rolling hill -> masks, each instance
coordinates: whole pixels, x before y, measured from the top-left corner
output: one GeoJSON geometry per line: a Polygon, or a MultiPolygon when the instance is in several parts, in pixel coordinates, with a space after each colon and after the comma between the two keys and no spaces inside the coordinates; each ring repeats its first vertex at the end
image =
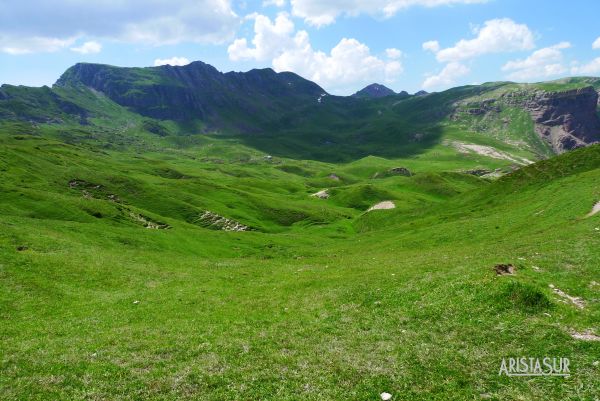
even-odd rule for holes
{"type": "Polygon", "coordinates": [[[455,88],[432,94],[350,97],[330,96],[319,86],[296,75],[265,70],[224,74],[200,61],[185,67],[125,68],[79,63],[64,73],[51,89],[2,85],[0,92],[0,296],[0,388],[4,399],[376,399],[385,391],[400,399],[591,399],[600,392],[597,361],[600,350],[599,264],[600,213],[592,213],[600,197],[600,156],[597,78],[579,78],[532,84],[501,82],[455,88]],[[569,377],[512,378],[498,375],[503,357],[570,357],[572,373],[569,377]],[[496,274],[498,264],[512,264],[514,274],[496,274]],[[379,202],[392,202],[394,209],[368,210],[379,202]]]}

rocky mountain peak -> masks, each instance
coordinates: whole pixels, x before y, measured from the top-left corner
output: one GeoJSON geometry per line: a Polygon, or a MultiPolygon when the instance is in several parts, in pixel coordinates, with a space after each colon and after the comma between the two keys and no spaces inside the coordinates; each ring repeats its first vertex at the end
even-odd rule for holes
{"type": "Polygon", "coordinates": [[[374,83],[367,86],[361,90],[357,92],[352,95],[353,97],[362,98],[377,98],[389,96],[397,94],[394,91],[383,85],[376,83],[374,83]]]}

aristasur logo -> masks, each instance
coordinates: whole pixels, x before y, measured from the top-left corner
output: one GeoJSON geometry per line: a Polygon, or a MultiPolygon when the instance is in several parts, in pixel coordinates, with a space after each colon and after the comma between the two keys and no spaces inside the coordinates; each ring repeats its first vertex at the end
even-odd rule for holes
{"type": "Polygon", "coordinates": [[[500,376],[504,375],[509,376],[557,376],[568,377],[571,373],[569,368],[570,364],[569,358],[559,357],[546,357],[542,358],[526,357],[521,357],[519,358],[503,358],[502,361],[499,373],[500,376]]]}

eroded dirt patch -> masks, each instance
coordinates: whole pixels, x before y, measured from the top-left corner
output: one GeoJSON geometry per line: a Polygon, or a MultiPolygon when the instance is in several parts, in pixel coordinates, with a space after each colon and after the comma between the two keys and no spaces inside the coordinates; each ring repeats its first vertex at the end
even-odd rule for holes
{"type": "Polygon", "coordinates": [[[557,288],[552,284],[549,284],[549,286],[553,291],[556,294],[560,297],[576,306],[576,307],[580,309],[584,309],[585,308],[585,304],[584,300],[578,297],[576,297],[572,296],[557,288]]]}
{"type": "Polygon", "coordinates": [[[81,191],[83,197],[87,199],[105,199],[113,202],[120,203],[121,201],[119,197],[115,194],[108,192],[105,187],[100,184],[98,184],[79,179],[74,179],[69,181],[68,186],[72,189],[81,191]]]}
{"type": "Polygon", "coordinates": [[[375,210],[386,210],[393,209],[397,206],[391,201],[383,201],[374,205],[367,210],[367,212],[369,212],[375,210]]]}
{"type": "Polygon", "coordinates": [[[585,341],[600,341],[600,336],[599,336],[595,334],[590,330],[588,330],[583,332],[579,332],[572,330],[570,332],[571,337],[578,340],[585,341]]]}
{"type": "Polygon", "coordinates": [[[502,151],[490,146],[472,144],[455,141],[451,145],[460,152],[466,154],[473,153],[491,158],[510,161],[520,165],[526,165],[534,163],[531,160],[524,158],[512,155],[502,151]]]}
{"type": "Polygon", "coordinates": [[[327,199],[331,196],[330,195],[327,189],[326,189],[319,191],[311,195],[312,197],[316,197],[320,199],[327,199]]]}
{"type": "Polygon", "coordinates": [[[128,215],[133,221],[138,223],[149,229],[170,229],[171,227],[170,225],[156,221],[147,216],[128,210],[128,215]]]}
{"type": "Polygon", "coordinates": [[[208,210],[204,211],[196,221],[196,225],[197,224],[203,227],[216,230],[231,231],[235,231],[239,232],[244,231],[249,231],[250,227],[244,225],[236,221],[226,218],[208,210]]]}
{"type": "Polygon", "coordinates": [[[497,275],[514,275],[516,270],[516,268],[511,264],[498,264],[494,266],[494,271],[495,271],[497,275]]]}
{"type": "Polygon", "coordinates": [[[595,215],[600,212],[600,201],[598,201],[593,207],[591,211],[590,212],[586,217],[590,217],[595,215]]]}

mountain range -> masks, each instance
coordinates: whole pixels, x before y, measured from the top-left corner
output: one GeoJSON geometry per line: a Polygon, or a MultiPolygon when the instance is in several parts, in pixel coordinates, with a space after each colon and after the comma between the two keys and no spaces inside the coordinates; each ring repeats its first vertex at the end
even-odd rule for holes
{"type": "Polygon", "coordinates": [[[332,96],[316,84],[290,72],[277,73],[270,69],[223,73],[203,62],[194,62],[182,67],[122,68],[104,65],[82,63],[69,68],[52,87],[32,88],[3,85],[0,89],[0,119],[17,121],[77,123],[82,126],[99,119],[132,114],[148,119],[144,126],[163,135],[182,135],[199,132],[213,134],[239,136],[250,145],[281,156],[308,157],[324,160],[348,160],[370,154],[388,156],[416,153],[422,148],[447,139],[448,127],[462,127],[499,140],[509,148],[518,143],[516,151],[525,151],[538,157],[576,148],[600,140],[600,121],[597,113],[599,78],[574,78],[539,84],[519,84],[503,82],[456,88],[440,93],[410,95],[405,92],[396,93],[382,85],[372,84],[350,97],[332,96]],[[520,123],[528,114],[533,123],[530,127],[521,127],[520,123]]]}

